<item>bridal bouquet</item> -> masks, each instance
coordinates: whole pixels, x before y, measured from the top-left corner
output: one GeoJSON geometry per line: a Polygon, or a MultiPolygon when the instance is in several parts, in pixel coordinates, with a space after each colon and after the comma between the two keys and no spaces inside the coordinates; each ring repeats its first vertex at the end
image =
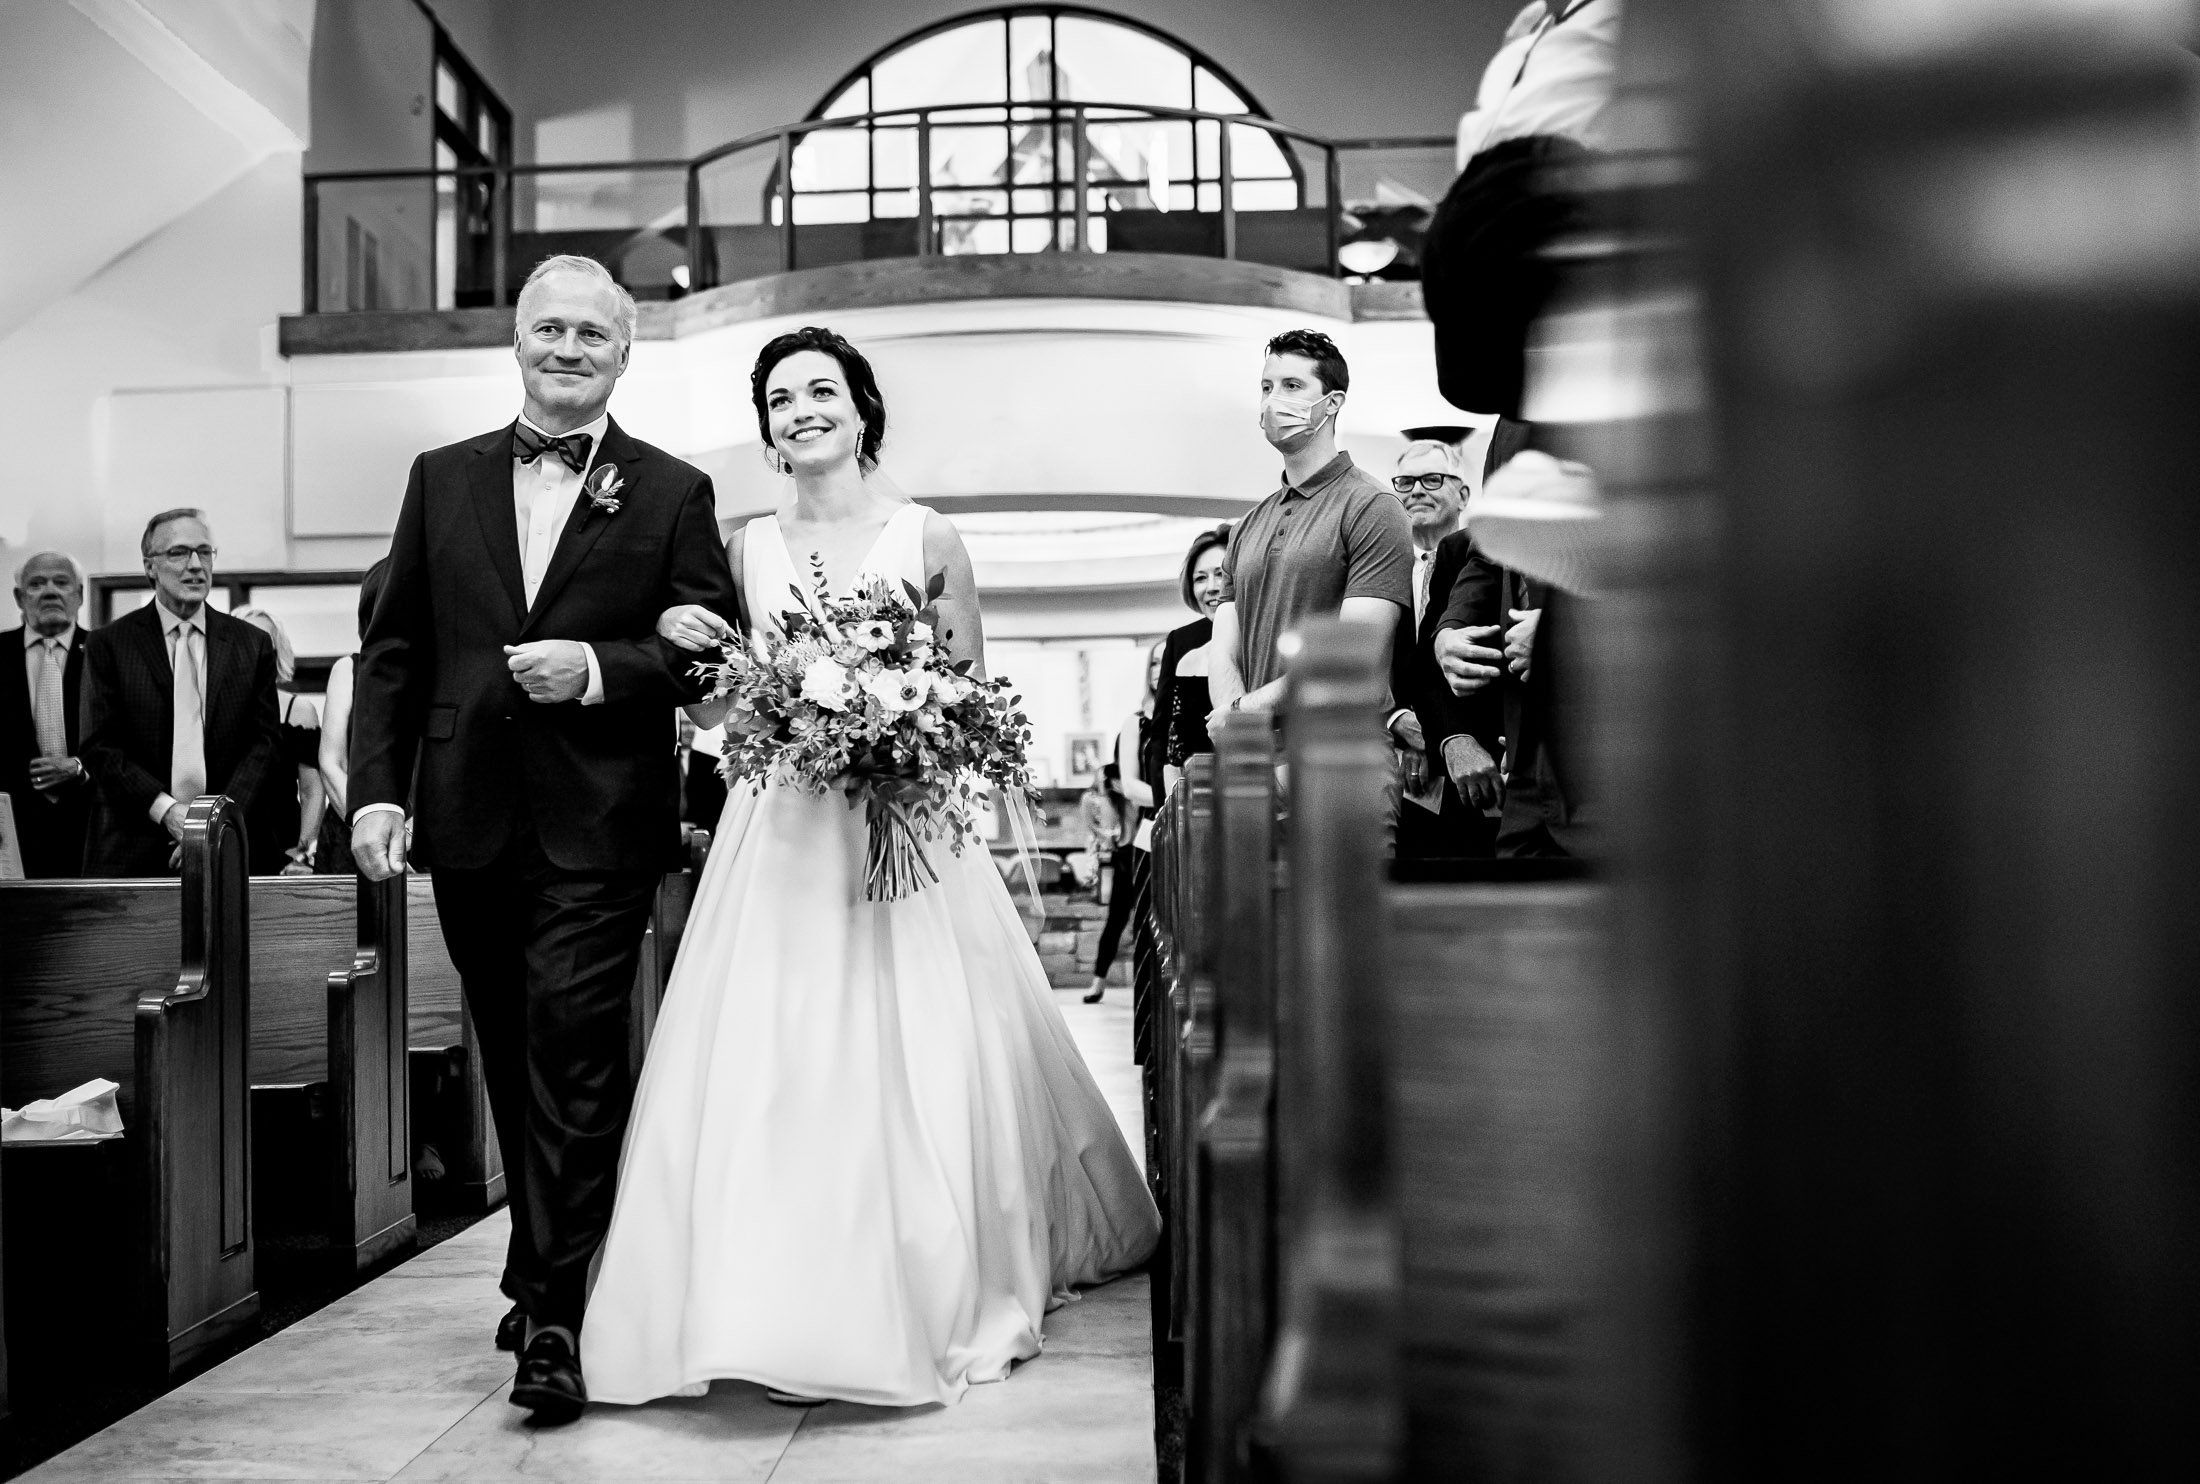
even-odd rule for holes
{"type": "Polygon", "coordinates": [[[715,686],[714,697],[731,699],[721,773],[729,780],[779,781],[821,795],[836,788],[865,806],[867,819],[866,900],[892,902],[939,880],[925,852],[925,841],[943,835],[958,856],[979,800],[981,781],[1009,796],[1035,797],[1027,755],[1032,728],[1005,680],[974,678],[970,660],[950,664],[933,631],[943,580],[935,575],[927,593],[904,581],[898,591],[876,576],[855,596],[833,598],[819,561],[813,558],[814,601],[790,585],[796,606],[778,615],[783,636],[730,641],[722,663],[697,667],[715,686]]]}

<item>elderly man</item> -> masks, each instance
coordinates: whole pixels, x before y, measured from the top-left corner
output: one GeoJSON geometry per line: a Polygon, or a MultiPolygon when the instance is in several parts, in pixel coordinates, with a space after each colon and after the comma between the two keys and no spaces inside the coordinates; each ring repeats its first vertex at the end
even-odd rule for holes
{"type": "Polygon", "coordinates": [[[1502,717],[1494,686],[1475,687],[1463,696],[1452,691],[1434,649],[1440,621],[1452,605],[1479,624],[1469,634],[1494,635],[1503,573],[1481,556],[1459,525],[1465,492],[1455,448],[1435,439],[1411,443],[1399,459],[1390,484],[1411,525],[1415,551],[1411,611],[1401,615],[1392,657],[1390,730],[1399,754],[1405,788],[1395,838],[1399,858],[1441,858],[1491,855],[1496,825],[1489,813],[1500,802],[1501,786],[1495,757],[1501,750],[1502,717]]]}
{"type": "Polygon", "coordinates": [[[0,635],[0,654],[22,653],[23,667],[0,675],[0,791],[10,796],[27,877],[72,877],[81,874],[89,799],[87,772],[79,754],[79,714],[84,642],[77,622],[84,586],[81,570],[73,559],[59,552],[44,552],[27,559],[15,575],[14,597],[23,618],[22,626],[0,635]]]}
{"type": "Polygon", "coordinates": [[[1225,568],[1233,596],[1214,613],[1210,686],[1216,726],[1230,710],[1274,710],[1283,695],[1284,667],[1277,641],[1311,615],[1394,626],[1411,605],[1412,535],[1400,503],[1337,447],[1337,426],[1349,384],[1349,369],[1332,339],[1314,330],[1293,330],[1271,339],[1262,369],[1260,425],[1265,439],[1283,456],[1283,485],[1248,513],[1230,544],[1225,568]]]}
{"type": "Polygon", "coordinates": [[[177,868],[187,808],[201,794],[226,794],[250,815],[262,787],[291,787],[290,771],[277,763],[276,653],[266,634],[209,606],[216,549],[203,511],[185,508],[155,514],[141,536],[141,556],[155,589],[155,601],[91,632],[85,650],[82,753],[96,789],[87,830],[85,875],[119,877],[160,875],[177,868]]]}
{"type": "Polygon", "coordinates": [[[479,1038],[492,1113],[506,1162],[512,1223],[501,1287],[515,1305],[496,1329],[496,1344],[520,1354],[511,1400],[545,1424],[572,1421],[587,1402],[577,1346],[592,1259],[607,1229],[633,1088],[628,1065],[630,995],[659,878],[680,847],[680,788],[668,713],[701,697],[691,658],[656,636],[659,613],[692,602],[729,617],[737,609],[732,576],[718,538],[711,480],[699,470],[626,434],[607,407],[629,360],[637,316],[634,301],[599,262],[562,255],[540,263],[520,292],[514,336],[521,406],[514,421],[415,459],[394,534],[385,586],[366,627],[354,684],[349,789],[355,860],[376,881],[406,868],[409,811],[417,861],[432,867],[438,916],[479,1038]]]}

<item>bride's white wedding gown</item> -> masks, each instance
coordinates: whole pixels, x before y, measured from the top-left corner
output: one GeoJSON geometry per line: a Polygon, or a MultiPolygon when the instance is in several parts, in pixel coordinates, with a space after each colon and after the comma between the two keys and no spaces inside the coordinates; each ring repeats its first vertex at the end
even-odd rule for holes
{"type": "MultiPolygon", "coordinates": [[[[839,795],[736,785],[728,799],[655,1030],[625,1144],[616,1206],[581,1336],[582,1365],[592,1399],[635,1404],[732,1377],[799,1393],[888,1406],[948,1402],[1040,1352],[1043,1313],[1069,1291],[1136,1267],[1156,1245],[1159,1218],[1131,1153],[1068,1032],[1014,905],[983,844],[927,846],[940,882],[895,903],[864,902],[865,815],[839,795]]],[[[751,616],[775,615],[806,590],[773,517],[749,525],[743,578],[751,616]]],[[[886,525],[861,570],[924,587],[924,507],[907,506],[886,525]]]]}

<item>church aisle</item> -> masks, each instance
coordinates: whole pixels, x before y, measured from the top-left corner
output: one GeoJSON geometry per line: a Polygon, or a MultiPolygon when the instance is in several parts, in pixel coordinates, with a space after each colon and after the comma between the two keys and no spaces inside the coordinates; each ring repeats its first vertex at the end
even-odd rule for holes
{"type": "MultiPolygon", "coordinates": [[[[1147,1278],[1121,1279],[1048,1316],[1045,1352],[1002,1383],[973,1388],[959,1407],[898,1410],[835,1403],[804,1413],[774,1406],[751,1384],[719,1382],[707,1398],[669,1399],[640,1408],[594,1407],[573,1427],[535,1432],[506,1400],[512,1362],[489,1344],[505,1303],[494,1284],[508,1225],[502,1211],[174,1391],[25,1475],[34,1484],[188,1480],[555,1481],[772,1481],[776,1484],[925,1484],[930,1481],[1110,1483],[1154,1478],[1147,1278]]],[[[1143,1151],[1127,991],[1096,1007],[1061,989],[1056,997],[1134,1149],[1143,1151]]]]}

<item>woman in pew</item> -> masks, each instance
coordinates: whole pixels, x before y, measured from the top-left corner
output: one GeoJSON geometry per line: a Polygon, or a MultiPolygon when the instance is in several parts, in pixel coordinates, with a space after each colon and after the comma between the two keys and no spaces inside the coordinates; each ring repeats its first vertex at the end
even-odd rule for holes
{"type": "MultiPolygon", "coordinates": [[[[322,819],[315,863],[317,873],[347,875],[355,870],[351,848],[347,796],[350,722],[357,651],[335,660],[325,690],[317,759],[326,805],[322,819]]],[[[362,581],[358,612],[358,627],[363,633],[386,578],[386,557],[369,568],[362,581]]]]}
{"type": "Polygon", "coordinates": [[[1213,612],[1230,597],[1229,580],[1225,569],[1231,526],[1226,522],[1196,536],[1187,552],[1179,583],[1184,602],[1198,617],[1168,634],[1164,644],[1156,712],[1156,728],[1162,740],[1161,796],[1165,799],[1188,756],[1214,751],[1206,726],[1213,705],[1208,686],[1213,612]]]}
{"type": "Polygon", "coordinates": [[[1087,1004],[1101,1002],[1126,923],[1134,923],[1135,950],[1143,957],[1150,929],[1142,909],[1150,865],[1151,817],[1159,802],[1162,751],[1156,718],[1158,685],[1165,647],[1157,643],[1148,655],[1145,690],[1139,709],[1126,718],[1118,733],[1116,751],[1117,786],[1124,801],[1121,818],[1124,838],[1114,857],[1108,913],[1097,945],[1092,983],[1083,1000],[1087,1004]]]}
{"type": "Polygon", "coordinates": [[[314,703],[291,689],[295,676],[295,652],[284,628],[270,612],[255,605],[237,607],[232,616],[256,626],[272,640],[276,654],[278,715],[278,766],[295,776],[291,789],[274,781],[264,790],[250,825],[252,874],[312,875],[325,801],[318,760],[322,723],[314,703]]]}

